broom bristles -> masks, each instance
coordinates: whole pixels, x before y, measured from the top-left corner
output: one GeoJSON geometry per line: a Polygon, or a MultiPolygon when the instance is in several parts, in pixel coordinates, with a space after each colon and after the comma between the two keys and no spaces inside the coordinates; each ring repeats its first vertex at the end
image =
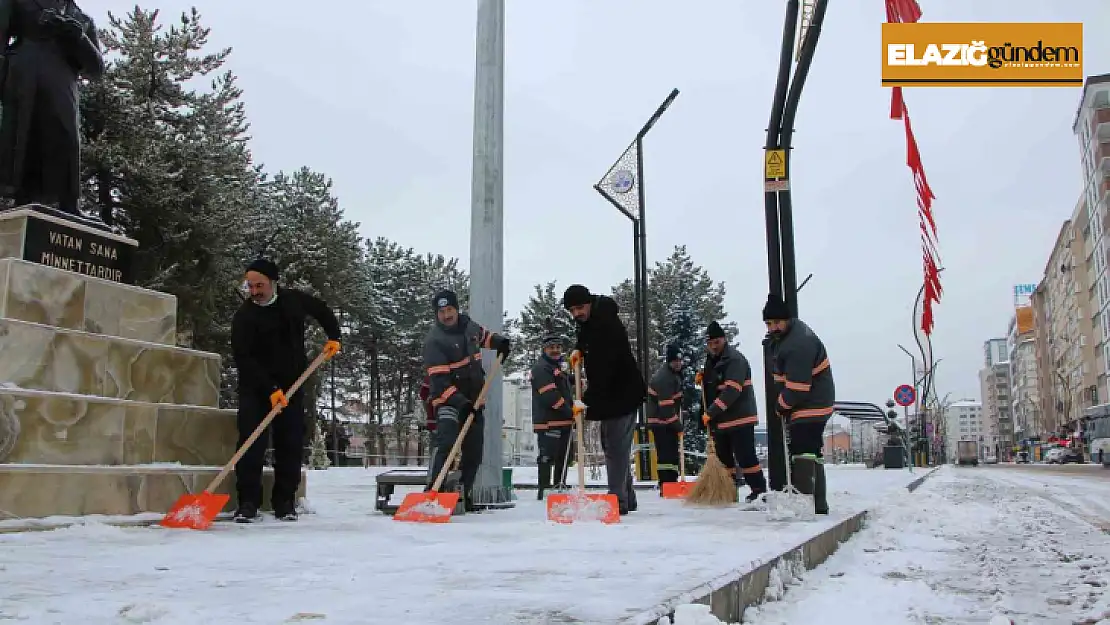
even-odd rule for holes
{"type": "Polygon", "coordinates": [[[715,451],[714,443],[711,438],[707,447],[707,459],[685,501],[688,504],[708,506],[725,506],[736,503],[738,499],[738,490],[732,475],[719,459],[715,451]]]}

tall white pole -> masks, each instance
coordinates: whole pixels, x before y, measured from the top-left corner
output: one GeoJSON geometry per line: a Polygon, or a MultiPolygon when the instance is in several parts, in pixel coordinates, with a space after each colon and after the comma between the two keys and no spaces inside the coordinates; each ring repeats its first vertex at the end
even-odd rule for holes
{"type": "MultiPolygon", "coordinates": [[[[503,314],[503,166],[504,0],[478,0],[477,12],[472,191],[472,209],[470,263],[470,312],[472,317],[491,331],[502,331],[503,314]]],[[[497,504],[509,501],[511,495],[502,485],[502,382],[495,380],[487,397],[484,431],[484,452],[474,491],[475,503],[497,504]]],[[[496,355],[488,351],[484,356],[487,372],[496,355]]]]}

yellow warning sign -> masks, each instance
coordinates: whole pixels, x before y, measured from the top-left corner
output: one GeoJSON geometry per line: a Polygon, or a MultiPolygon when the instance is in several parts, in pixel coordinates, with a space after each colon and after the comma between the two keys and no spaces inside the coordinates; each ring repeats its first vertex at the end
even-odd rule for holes
{"type": "Polygon", "coordinates": [[[768,179],[786,178],[785,154],[785,150],[779,149],[767,150],[765,156],[765,178],[768,179]]]}

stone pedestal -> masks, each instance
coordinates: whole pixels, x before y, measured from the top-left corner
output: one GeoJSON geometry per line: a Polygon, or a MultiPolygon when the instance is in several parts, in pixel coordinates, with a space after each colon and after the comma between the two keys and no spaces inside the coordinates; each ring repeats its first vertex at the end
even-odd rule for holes
{"type": "MultiPolygon", "coordinates": [[[[0,213],[0,519],[94,514],[119,515],[167,511],[182,494],[200,492],[234,453],[237,440],[234,411],[218,408],[220,356],[175,346],[176,297],[130,285],[130,259],[137,242],[53,215],[25,208],[0,213]]],[[[217,490],[230,493],[235,480],[232,474],[217,490]]],[[[272,483],[271,470],[263,476],[266,492],[272,483]]],[[[229,509],[236,505],[233,491],[229,509]]]]}

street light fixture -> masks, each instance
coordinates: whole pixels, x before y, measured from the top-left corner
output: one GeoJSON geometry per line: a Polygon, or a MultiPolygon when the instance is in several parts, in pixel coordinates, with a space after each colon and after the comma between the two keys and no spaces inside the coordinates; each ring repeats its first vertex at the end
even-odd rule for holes
{"type": "MultiPolygon", "coordinates": [[[[645,194],[643,182],[643,156],[642,145],[644,137],[679,95],[679,90],[675,87],[635,136],[634,140],[593,188],[631,221],[633,226],[635,316],[637,328],[637,350],[642,374],[646,382],[650,378],[648,317],[645,206],[645,194]]],[[[650,479],[650,452],[640,444],[640,479],[650,479]]],[[[638,427],[641,444],[647,440],[646,422],[644,408],[642,404],[638,411],[638,427]]]]}

